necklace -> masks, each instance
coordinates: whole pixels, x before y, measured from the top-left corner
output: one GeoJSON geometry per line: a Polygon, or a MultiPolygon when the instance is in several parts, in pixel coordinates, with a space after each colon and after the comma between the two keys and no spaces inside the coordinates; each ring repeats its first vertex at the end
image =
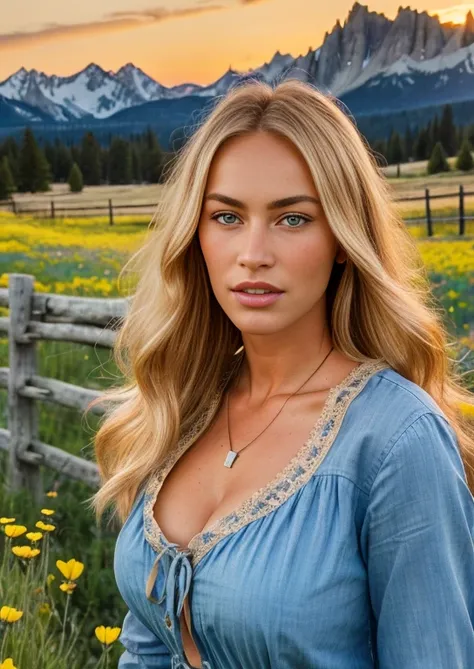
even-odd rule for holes
{"type": "Polygon", "coordinates": [[[246,448],[252,444],[275,420],[281,412],[286,404],[314,375],[320,368],[332,351],[333,351],[334,347],[333,346],[323,360],[302,385],[287,398],[278,412],[266,427],[250,442],[237,452],[233,450],[232,445],[230,432],[229,409],[229,391],[226,398],[227,410],[227,425],[229,444],[230,448],[225,459],[224,464],[225,467],[231,468],[238,455],[246,448]]]}

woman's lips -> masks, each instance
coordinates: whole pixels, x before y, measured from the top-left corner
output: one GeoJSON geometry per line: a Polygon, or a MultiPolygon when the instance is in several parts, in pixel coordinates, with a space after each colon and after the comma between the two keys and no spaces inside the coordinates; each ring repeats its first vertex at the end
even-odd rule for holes
{"type": "Polygon", "coordinates": [[[243,291],[232,291],[235,297],[239,303],[246,306],[255,307],[261,307],[266,306],[275,302],[285,293],[283,292],[273,292],[261,294],[255,294],[247,293],[243,291]]]}

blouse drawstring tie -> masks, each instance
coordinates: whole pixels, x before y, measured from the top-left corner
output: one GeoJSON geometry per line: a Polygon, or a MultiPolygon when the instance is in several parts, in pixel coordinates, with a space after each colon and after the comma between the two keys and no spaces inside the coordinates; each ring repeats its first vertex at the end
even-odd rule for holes
{"type": "MultiPolygon", "coordinates": [[[[192,553],[188,548],[182,551],[177,549],[176,545],[167,545],[163,549],[157,556],[154,561],[147,580],[146,587],[146,595],[148,600],[154,603],[162,603],[166,596],[166,613],[172,612],[178,621],[183,607],[185,608],[185,616],[188,620],[188,626],[191,630],[191,614],[189,604],[187,597],[190,587],[192,579],[192,567],[189,557],[192,553]],[[166,557],[169,563],[168,567],[165,571],[164,583],[162,591],[158,599],[152,596],[152,592],[157,578],[160,560],[166,557]],[[176,587],[180,592],[176,608],[176,587]]],[[[202,667],[209,667],[208,662],[203,662],[202,667]]],[[[187,663],[182,665],[188,667],[187,663]]]]}
{"type": "Polygon", "coordinates": [[[179,618],[184,604],[184,601],[190,589],[192,577],[192,567],[188,557],[192,552],[187,549],[183,551],[177,550],[175,546],[170,545],[164,547],[155,559],[148,578],[146,586],[146,595],[149,600],[155,603],[161,603],[166,596],[166,608],[167,612],[172,611],[179,618]],[[158,599],[154,598],[151,594],[155,585],[158,573],[159,563],[162,557],[168,558],[169,564],[167,569],[165,569],[165,577],[162,592],[158,599]],[[176,591],[177,586],[180,592],[177,606],[175,609],[176,591]]]}

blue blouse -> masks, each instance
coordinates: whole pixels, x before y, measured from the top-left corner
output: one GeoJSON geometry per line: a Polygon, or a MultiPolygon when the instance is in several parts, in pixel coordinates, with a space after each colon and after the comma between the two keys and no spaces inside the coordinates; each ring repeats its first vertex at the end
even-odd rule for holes
{"type": "Polygon", "coordinates": [[[128,608],[119,638],[125,649],[120,657],[118,669],[193,669],[184,652],[179,620],[186,596],[190,607],[192,636],[200,653],[203,669],[468,669],[474,667],[474,499],[468,487],[456,436],[442,411],[427,392],[385,364],[373,360],[355,367],[344,381],[330,390],[321,414],[306,441],[282,472],[233,511],[193,537],[185,551],[166,539],[154,519],[153,506],[163,480],[191,440],[184,437],[157,472],[148,478],[117,538],[113,565],[118,588],[128,608]]]}

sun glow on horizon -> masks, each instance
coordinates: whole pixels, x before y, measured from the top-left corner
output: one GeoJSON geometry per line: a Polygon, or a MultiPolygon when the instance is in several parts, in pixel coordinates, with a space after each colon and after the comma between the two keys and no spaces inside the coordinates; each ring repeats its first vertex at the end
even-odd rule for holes
{"type": "Polygon", "coordinates": [[[458,25],[465,25],[466,20],[466,16],[470,10],[474,15],[474,4],[468,4],[462,4],[456,5],[442,9],[428,10],[429,14],[433,16],[437,14],[439,17],[441,23],[452,23],[458,25]]]}

